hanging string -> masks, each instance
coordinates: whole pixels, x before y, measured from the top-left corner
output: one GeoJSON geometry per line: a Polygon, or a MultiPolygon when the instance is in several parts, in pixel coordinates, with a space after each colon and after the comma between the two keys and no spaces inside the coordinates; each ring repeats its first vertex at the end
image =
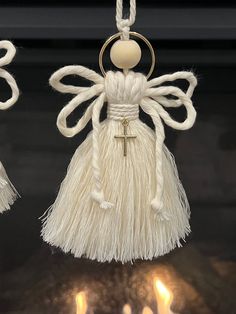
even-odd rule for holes
{"type": "Polygon", "coordinates": [[[120,32],[122,33],[121,38],[123,40],[129,40],[129,35],[130,27],[134,24],[136,16],[136,0],[130,0],[130,13],[129,18],[125,19],[123,17],[123,0],[117,0],[116,3],[116,24],[119,31],[120,32]]]}

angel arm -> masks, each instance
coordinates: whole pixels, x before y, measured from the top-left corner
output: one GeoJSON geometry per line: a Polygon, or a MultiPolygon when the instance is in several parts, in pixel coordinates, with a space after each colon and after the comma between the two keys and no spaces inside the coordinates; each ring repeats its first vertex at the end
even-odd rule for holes
{"type": "Polygon", "coordinates": [[[94,181],[94,188],[92,192],[92,197],[95,201],[99,203],[100,207],[100,208],[107,209],[113,207],[113,204],[105,200],[104,192],[103,192],[101,176],[100,159],[100,151],[99,138],[101,129],[100,118],[100,114],[106,98],[104,91],[96,100],[92,110],[93,137],[92,138],[93,151],[92,160],[93,173],[94,181]]]}
{"type": "MultiPolygon", "coordinates": [[[[163,124],[162,120],[169,126],[175,129],[184,130],[191,128],[196,120],[196,113],[189,95],[192,95],[194,85],[191,86],[186,94],[178,88],[173,86],[151,87],[147,88],[145,95],[141,102],[142,109],[149,115],[150,115],[154,123],[156,135],[155,146],[156,163],[155,167],[156,177],[156,189],[155,194],[151,202],[151,206],[155,211],[159,220],[168,220],[169,216],[163,207],[163,203],[162,199],[163,195],[163,173],[162,156],[163,144],[165,137],[163,124]],[[179,107],[179,104],[185,106],[187,114],[186,119],[182,122],[175,121],[163,107],[179,107]],[[177,99],[170,99],[166,96],[173,96],[177,99]]],[[[177,73],[165,76],[154,80],[159,84],[167,80],[174,79],[177,73]]],[[[156,84],[149,84],[152,86],[156,84]]]]}

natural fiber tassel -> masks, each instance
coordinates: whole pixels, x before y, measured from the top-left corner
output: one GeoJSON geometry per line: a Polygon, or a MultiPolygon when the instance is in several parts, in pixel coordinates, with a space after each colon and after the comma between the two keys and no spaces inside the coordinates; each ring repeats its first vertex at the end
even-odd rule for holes
{"type": "Polygon", "coordinates": [[[191,128],[197,115],[190,98],[198,82],[192,72],[178,72],[148,80],[155,66],[155,53],[149,41],[143,35],[130,31],[130,26],[135,22],[136,8],[136,0],[130,0],[130,14],[128,18],[123,19],[123,0],[117,0],[116,11],[116,20],[119,33],[112,35],[103,45],[99,54],[99,66],[104,77],[86,67],[73,65],[64,67],[53,74],[50,79],[51,86],[62,93],[70,93],[76,95],[59,113],[56,126],[65,137],[72,137],[77,134],[92,120],[93,129],[74,154],[56,200],[47,212],[43,220],[42,237],[47,242],[79,257],[83,256],[103,262],[114,260],[124,262],[140,259],[150,259],[160,256],[181,245],[181,241],[190,231],[189,219],[190,213],[188,201],[178,175],[174,159],[164,144],[165,136],[164,123],[177,130],[185,130],[191,128]],[[140,38],[149,47],[152,62],[147,76],[129,70],[139,63],[141,56],[141,50],[137,42],[130,40],[130,35],[140,38]],[[94,99],[78,122],[72,127],[67,126],[67,117],[79,106],[90,99],[94,99]],[[62,79],[69,75],[77,75],[93,82],[91,88],[62,84],[62,79]],[[106,72],[103,66],[104,51],[113,40],[120,38],[111,47],[110,56],[113,64],[124,71],[106,72]],[[176,108],[182,106],[186,108],[186,119],[182,122],[176,122],[165,109],[171,107],[176,108]],[[155,132],[139,119],[140,108],[151,117],[155,127],[155,132]],[[178,79],[187,80],[189,85],[186,92],[176,87],[167,84],[178,79]],[[107,103],[107,119],[101,123],[100,116],[104,103],[107,103]]]}
{"type": "MultiPolygon", "coordinates": [[[[19,90],[17,86],[16,82],[12,75],[2,67],[9,64],[15,56],[16,50],[14,46],[11,42],[3,39],[0,43],[0,49],[6,50],[5,55],[0,58],[0,77],[5,79],[11,89],[12,93],[11,97],[4,101],[0,101],[0,110],[4,110],[8,109],[15,104],[19,96],[19,90]]],[[[1,162],[0,163],[0,213],[10,209],[10,207],[14,202],[18,195],[14,187],[11,183],[1,162]]]]}
{"type": "Polygon", "coordinates": [[[59,91],[78,94],[65,106],[58,116],[57,125],[62,134],[69,137],[73,136],[82,130],[91,118],[93,123],[93,130],[77,150],[72,159],[65,178],[61,186],[56,200],[47,213],[43,223],[42,235],[45,241],[62,248],[66,252],[71,252],[77,257],[84,256],[104,262],[114,259],[124,262],[139,258],[148,259],[163,255],[177,246],[181,246],[181,240],[190,232],[189,219],[190,212],[188,202],[184,191],[179,179],[174,159],[164,144],[164,130],[162,121],[176,129],[183,130],[191,127],[195,120],[196,114],[190,98],[197,81],[191,72],[179,72],[149,81],[142,74],[129,71],[126,75],[121,72],[108,72],[105,78],[90,70],[81,66],[67,66],[54,73],[50,80],[51,85],[59,91]],[[66,120],[69,115],[80,103],[98,96],[88,107],[81,119],[72,127],[68,127],[66,120]],[[66,75],[76,74],[93,81],[96,84],[89,88],[64,85],[60,80],[66,75]],[[188,113],[184,122],[175,122],[163,108],[167,107],[178,107],[184,105],[188,113]],[[164,82],[176,79],[187,79],[189,87],[186,93],[173,86],[158,86],[164,82]],[[139,120],[139,106],[152,117],[155,127],[155,133],[145,124],[139,120]],[[104,102],[108,102],[107,119],[100,124],[99,118],[104,102]],[[127,156],[123,154],[123,142],[125,136],[127,142],[127,156]],[[129,122],[124,131],[124,118],[129,122]],[[173,95],[178,99],[168,98],[167,95],[173,95]]]}
{"type": "Polygon", "coordinates": [[[18,195],[17,191],[16,190],[10,181],[4,168],[1,162],[0,163],[0,213],[5,212],[3,211],[9,210],[11,205],[13,204],[16,199],[18,195]]]}

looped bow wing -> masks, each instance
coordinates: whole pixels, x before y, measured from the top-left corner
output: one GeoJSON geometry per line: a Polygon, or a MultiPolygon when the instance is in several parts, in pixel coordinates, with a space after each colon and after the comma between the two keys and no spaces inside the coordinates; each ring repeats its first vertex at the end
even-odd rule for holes
{"type": "Polygon", "coordinates": [[[67,127],[67,119],[70,114],[81,104],[97,95],[101,94],[104,88],[104,78],[98,74],[94,71],[82,66],[70,65],[72,66],[66,66],[60,69],[54,73],[51,77],[49,81],[51,86],[55,89],[63,93],[69,93],[77,95],[61,110],[58,116],[57,121],[57,126],[59,130],[64,136],[68,137],[72,137],[80,132],[86,125],[92,116],[92,111],[97,99],[90,104],[81,118],[73,127],[67,127]],[[61,80],[65,77],[70,75],[77,75],[95,83],[92,87],[84,87],[62,84],[61,80]]]}
{"type": "MultiPolygon", "coordinates": [[[[4,102],[0,102],[0,108],[1,110],[5,110],[11,107],[17,100],[19,96],[19,90],[17,86],[16,82],[12,75],[5,70],[1,68],[0,69],[0,77],[1,77],[6,80],[10,87],[12,92],[12,95],[10,99],[9,99],[4,102]]],[[[15,55],[16,51],[15,47],[14,46],[11,42],[4,40],[0,42],[0,49],[2,49],[6,50],[6,52],[4,56],[0,58],[0,67],[7,65],[11,62],[15,55]]]]}
{"type": "Polygon", "coordinates": [[[0,67],[2,67],[9,64],[13,59],[15,55],[16,51],[16,49],[13,44],[9,41],[5,40],[1,40],[3,41],[0,41],[0,49],[2,49],[6,50],[6,51],[5,55],[0,58],[0,67]]]}
{"type": "MultiPolygon", "coordinates": [[[[195,122],[196,116],[196,112],[193,106],[192,102],[191,97],[195,88],[198,82],[192,72],[177,72],[169,75],[164,75],[147,82],[147,89],[145,95],[146,97],[150,97],[150,99],[148,98],[149,103],[153,105],[159,115],[165,122],[169,126],[175,129],[181,130],[185,130],[191,128],[195,122]],[[175,108],[183,105],[186,109],[186,118],[183,122],[179,122],[175,121],[163,107],[169,108],[171,107],[175,108]],[[161,84],[166,82],[173,81],[180,79],[186,79],[189,84],[187,91],[183,92],[180,88],[174,86],[159,86],[161,84]],[[173,96],[177,98],[175,99],[169,98],[166,96],[173,96]],[[159,87],[154,87],[158,85],[159,87]]],[[[148,100],[144,97],[144,103],[148,100]]]]}

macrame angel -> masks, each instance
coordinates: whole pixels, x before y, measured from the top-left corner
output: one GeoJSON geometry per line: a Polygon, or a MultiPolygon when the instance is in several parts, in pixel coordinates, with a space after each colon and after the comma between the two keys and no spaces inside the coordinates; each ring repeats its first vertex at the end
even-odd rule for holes
{"type": "MultiPolygon", "coordinates": [[[[44,220],[42,235],[45,241],[79,257],[83,256],[103,262],[113,260],[125,262],[137,259],[151,259],[165,254],[177,246],[181,246],[181,241],[190,231],[189,219],[190,211],[186,196],[179,179],[174,159],[164,143],[165,136],[163,123],[177,130],[185,130],[191,128],[195,122],[196,114],[191,99],[197,80],[191,72],[178,72],[148,80],[145,75],[130,70],[140,59],[139,46],[129,39],[129,27],[134,22],[135,8],[135,1],[131,0],[130,19],[123,20],[121,0],[117,0],[117,26],[121,33],[114,37],[121,36],[121,40],[116,42],[111,49],[111,58],[114,64],[125,71],[107,72],[104,77],[86,67],[73,65],[64,67],[55,72],[50,79],[51,86],[59,92],[76,95],[60,112],[57,121],[58,130],[66,137],[72,137],[79,133],[92,118],[92,130],[76,151],[71,161],[55,202],[48,211],[44,220]],[[80,104],[92,100],[81,118],[72,128],[67,125],[67,118],[80,104]],[[89,88],[63,84],[62,79],[70,75],[77,75],[89,81],[89,88]],[[165,108],[177,108],[184,105],[186,112],[186,119],[182,122],[174,121],[165,108]],[[138,118],[140,108],[152,118],[155,128],[155,132],[138,118]],[[174,86],[161,85],[178,79],[187,80],[189,85],[186,92],[174,86]],[[105,102],[107,106],[107,118],[100,123],[100,114],[105,102]]],[[[141,34],[131,33],[140,38],[144,38],[141,34]]],[[[144,39],[149,46],[149,42],[144,39]]]]}
{"type": "MultiPolygon", "coordinates": [[[[0,42],[0,49],[6,50],[6,54],[0,58],[0,77],[6,80],[10,87],[12,91],[12,97],[7,100],[3,102],[0,101],[0,110],[5,110],[11,107],[17,100],[19,96],[19,91],[15,79],[5,70],[2,67],[10,63],[15,56],[16,50],[13,44],[8,41],[4,40],[0,42]]],[[[14,187],[10,181],[7,175],[2,163],[0,161],[0,213],[6,210],[10,209],[10,207],[14,202],[18,194],[17,193],[14,187]]]]}
{"type": "Polygon", "coordinates": [[[93,71],[81,66],[66,66],[53,74],[49,83],[57,90],[63,93],[69,93],[77,95],[61,110],[57,120],[57,125],[61,133],[67,137],[72,137],[79,133],[92,118],[93,129],[74,154],[56,200],[45,218],[42,234],[45,241],[62,248],[66,252],[71,252],[77,257],[85,256],[102,261],[119,260],[123,262],[139,258],[148,259],[162,255],[181,245],[180,241],[190,230],[189,221],[189,205],[183,188],[179,180],[177,171],[173,157],[164,144],[165,137],[163,123],[177,130],[185,130],[191,128],[195,121],[196,113],[190,98],[197,83],[196,79],[191,72],[177,72],[173,74],[163,76],[147,81],[145,75],[131,71],[126,75],[120,71],[116,72],[109,71],[105,78],[93,71]],[[82,103],[96,97],[88,107],[84,114],[74,127],[67,127],[67,117],[82,103]],[[90,87],[80,87],[62,84],[61,79],[68,75],[78,75],[95,83],[90,87]],[[175,108],[184,105],[188,114],[184,122],[178,122],[172,119],[165,108],[171,107],[175,108]],[[123,157],[123,144],[121,139],[115,138],[123,133],[123,119],[129,120],[128,133],[137,137],[128,140],[127,156],[123,157]],[[160,86],[163,82],[173,81],[179,79],[185,79],[190,83],[186,93],[174,86],[160,86]],[[139,107],[151,117],[155,126],[155,133],[139,119],[139,107]],[[105,102],[107,102],[107,119],[100,124],[100,112],[105,102]],[[167,98],[173,95],[176,99],[167,98]]]}

